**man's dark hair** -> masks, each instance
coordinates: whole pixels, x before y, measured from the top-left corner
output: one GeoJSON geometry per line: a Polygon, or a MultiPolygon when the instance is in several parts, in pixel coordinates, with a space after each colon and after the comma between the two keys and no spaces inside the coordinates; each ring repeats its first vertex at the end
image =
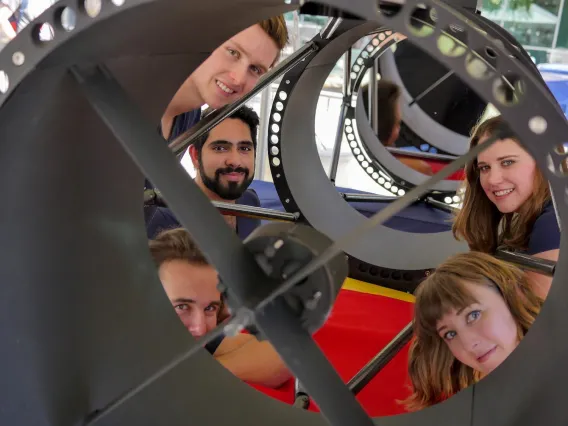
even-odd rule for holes
{"type": "MultiPolygon", "coordinates": [[[[396,125],[396,107],[401,94],[401,90],[398,85],[386,80],[379,80],[376,86],[378,102],[378,107],[376,112],[375,110],[375,117],[377,121],[378,135],[379,140],[384,144],[390,139],[392,132],[396,125]]],[[[361,86],[364,106],[368,116],[368,91],[368,85],[361,86]]]]}
{"type": "MultiPolygon", "coordinates": [[[[251,108],[245,105],[231,114],[228,118],[234,119],[238,119],[248,125],[250,131],[255,152],[256,154],[258,127],[260,122],[259,117],[255,111],[251,108]]],[[[209,136],[209,132],[206,132],[193,143],[198,153],[200,154],[205,142],[209,136]]],[[[204,115],[208,115],[208,111],[205,111],[204,115]]]]}
{"type": "Polygon", "coordinates": [[[205,266],[209,264],[207,260],[201,251],[193,241],[188,231],[183,228],[177,228],[163,231],[157,235],[154,239],[149,241],[150,252],[156,266],[159,268],[163,263],[174,260],[180,260],[201,266],[205,266]]]}

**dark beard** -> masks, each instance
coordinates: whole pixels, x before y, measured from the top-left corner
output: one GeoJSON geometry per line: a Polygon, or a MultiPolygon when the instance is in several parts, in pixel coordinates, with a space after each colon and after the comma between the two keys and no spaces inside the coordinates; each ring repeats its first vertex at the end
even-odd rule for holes
{"type": "Polygon", "coordinates": [[[236,200],[241,197],[253,180],[253,177],[249,177],[250,173],[248,168],[239,167],[235,168],[229,167],[215,170],[215,178],[210,178],[204,171],[202,163],[200,161],[199,169],[202,180],[205,186],[211,191],[218,195],[221,199],[228,200],[236,200]],[[227,186],[223,185],[220,180],[221,174],[232,173],[234,172],[243,173],[244,175],[244,179],[242,183],[234,182],[228,182],[227,186]]]}

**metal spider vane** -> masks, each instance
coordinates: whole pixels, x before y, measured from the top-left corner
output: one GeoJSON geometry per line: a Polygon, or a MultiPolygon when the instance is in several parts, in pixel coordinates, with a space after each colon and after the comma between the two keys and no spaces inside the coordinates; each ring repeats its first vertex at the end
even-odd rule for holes
{"type": "MultiPolygon", "coordinates": [[[[547,303],[527,337],[501,367],[483,381],[439,405],[415,414],[370,420],[311,339],[310,332],[321,323],[304,310],[321,302],[324,314],[332,302],[341,276],[330,278],[332,269],[341,274],[342,251],[360,253],[390,244],[388,238],[368,239],[373,229],[477,153],[472,150],[431,180],[414,187],[369,221],[355,221],[331,234],[322,229],[287,233],[281,226],[263,229],[246,245],[274,244],[274,237],[290,238],[289,256],[299,255],[297,267],[282,280],[268,277],[270,269],[262,268],[249,250],[226,226],[213,205],[194,184],[154,129],[170,97],[205,55],[236,32],[260,20],[300,6],[275,0],[243,1],[130,0],[100,3],[100,8],[70,0],[61,0],[41,15],[0,52],[0,70],[6,78],[0,94],[0,176],[4,183],[4,205],[0,215],[1,248],[0,329],[1,344],[0,425],[169,425],[237,423],[251,425],[467,425],[511,426],[530,424],[565,425],[568,413],[561,400],[568,372],[563,362],[568,357],[568,344],[561,334],[568,324],[567,309],[566,262],[559,262],[547,303]],[[250,321],[270,340],[322,410],[322,414],[309,413],[281,403],[253,390],[219,366],[181,326],[167,302],[148,252],[141,205],[144,175],[161,188],[164,198],[218,271],[230,297],[236,323],[250,321]],[[309,292],[302,293],[295,284],[305,279],[314,281],[309,292]],[[54,28],[50,39],[40,38],[41,23],[54,28]],[[74,13],[74,26],[62,18],[74,13]]],[[[561,223],[568,223],[567,187],[562,165],[567,155],[555,148],[565,142],[568,126],[553,98],[524,63],[512,58],[500,37],[473,25],[462,12],[439,0],[406,1],[402,4],[379,4],[370,0],[326,0],[323,10],[334,13],[340,10],[369,22],[351,22],[366,31],[380,24],[400,32],[452,70],[486,100],[496,104],[551,182],[561,223]],[[461,28],[468,39],[449,55],[438,47],[453,25],[461,28]],[[435,23],[415,22],[414,13],[427,7],[435,11],[435,23]]],[[[295,139],[285,120],[293,120],[301,131],[311,123],[293,107],[300,101],[295,92],[287,100],[291,113],[282,119],[281,160],[286,164],[285,149],[295,139]]],[[[318,81],[317,65],[331,66],[342,52],[334,51],[330,44],[322,47],[322,56],[300,75],[297,86],[318,81]]],[[[424,256],[426,252],[406,253],[410,258],[424,256]]],[[[328,197],[322,185],[320,196],[328,197]]]]}

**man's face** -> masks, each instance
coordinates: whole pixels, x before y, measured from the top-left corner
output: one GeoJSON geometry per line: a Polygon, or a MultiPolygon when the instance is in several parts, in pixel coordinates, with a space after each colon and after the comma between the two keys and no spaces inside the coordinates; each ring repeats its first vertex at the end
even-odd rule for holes
{"type": "Polygon", "coordinates": [[[162,264],[159,269],[159,276],[166,293],[181,321],[194,337],[199,338],[217,326],[217,318],[221,304],[220,294],[217,289],[218,277],[214,268],[208,265],[199,265],[180,260],[172,260],[162,264]]]}
{"type": "Polygon", "coordinates": [[[224,200],[237,200],[248,187],[254,178],[255,166],[255,156],[251,133],[248,125],[239,119],[228,118],[212,129],[199,154],[192,145],[190,152],[194,166],[198,173],[196,179],[200,180],[209,190],[224,200]]]}
{"type": "Polygon", "coordinates": [[[235,101],[251,91],[261,76],[266,73],[276,60],[279,53],[278,46],[258,24],[256,24],[242,31],[217,48],[194,72],[191,77],[203,102],[211,107],[216,109],[235,101]]]}

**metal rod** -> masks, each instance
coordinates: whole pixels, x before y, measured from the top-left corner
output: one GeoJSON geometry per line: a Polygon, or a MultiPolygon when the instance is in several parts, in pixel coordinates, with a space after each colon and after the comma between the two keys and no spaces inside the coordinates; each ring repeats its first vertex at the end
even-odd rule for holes
{"type": "MultiPolygon", "coordinates": [[[[290,222],[296,222],[300,217],[300,213],[281,212],[281,211],[259,207],[225,202],[211,201],[214,206],[218,209],[221,214],[226,215],[230,215],[240,217],[246,217],[256,219],[274,220],[290,222]]],[[[161,206],[168,206],[158,190],[151,189],[144,191],[144,203],[154,203],[161,206]]]]}
{"type": "Polygon", "coordinates": [[[349,381],[347,385],[350,391],[351,391],[356,395],[383,369],[400,351],[411,339],[413,332],[412,323],[410,323],[392,340],[372,359],[349,381]]]}
{"type": "Polygon", "coordinates": [[[445,75],[440,78],[420,94],[408,104],[409,107],[412,106],[419,101],[434,89],[437,87],[446,80],[452,75],[454,74],[454,70],[449,70],[445,75]]]}
{"type": "Polygon", "coordinates": [[[268,129],[270,120],[271,106],[271,88],[269,84],[262,92],[260,104],[260,119],[258,135],[258,140],[256,152],[256,167],[255,169],[256,179],[264,180],[264,176],[268,157],[268,147],[269,143],[267,135],[268,135],[268,129]]]}
{"type": "Polygon", "coordinates": [[[334,17],[329,19],[324,28],[320,31],[320,35],[322,38],[327,40],[331,38],[343,20],[342,18],[334,17]]]}
{"type": "Polygon", "coordinates": [[[332,158],[330,172],[330,181],[335,184],[343,137],[343,133],[346,114],[349,107],[349,103],[348,99],[349,97],[351,80],[350,79],[351,49],[350,47],[345,54],[344,59],[344,69],[343,92],[343,100],[340,111],[339,119],[337,125],[336,135],[332,154],[332,158]]]}
{"type": "Polygon", "coordinates": [[[424,200],[425,203],[434,207],[452,214],[457,212],[459,209],[447,204],[434,199],[430,197],[426,197],[424,200]]]}
{"type": "Polygon", "coordinates": [[[343,136],[343,131],[345,119],[346,113],[347,115],[348,105],[344,101],[341,106],[339,120],[337,124],[336,136],[332,154],[330,169],[330,180],[334,185],[336,180],[339,161],[343,136]]]}
{"type": "Polygon", "coordinates": [[[212,202],[219,210],[221,214],[252,218],[258,219],[275,220],[290,222],[294,222],[298,220],[300,216],[300,213],[283,212],[275,210],[252,206],[224,202],[212,201],[212,202]]]}
{"type": "Polygon", "coordinates": [[[556,263],[555,261],[544,259],[529,255],[520,253],[516,253],[498,249],[495,254],[495,257],[510,263],[514,264],[522,269],[553,277],[555,271],[556,263]]]}
{"type": "Polygon", "coordinates": [[[378,135],[378,122],[380,118],[378,116],[378,96],[377,85],[378,63],[378,58],[376,58],[373,63],[372,70],[372,76],[370,83],[371,91],[372,107],[373,111],[371,124],[375,135],[378,135]]]}
{"type": "Polygon", "coordinates": [[[398,198],[395,197],[371,194],[359,194],[339,193],[347,202],[389,202],[394,200],[398,198]]]}
{"type": "Polygon", "coordinates": [[[414,157],[424,159],[428,159],[444,161],[452,161],[459,157],[451,155],[443,154],[438,154],[426,152],[406,150],[404,149],[393,147],[387,147],[387,149],[391,154],[395,154],[410,157],[414,157]]]}
{"type": "Polygon", "coordinates": [[[306,44],[299,50],[292,54],[264,76],[254,88],[253,90],[235,102],[225,106],[213,112],[199,121],[199,123],[177,137],[169,143],[169,147],[176,155],[181,153],[196,139],[209,131],[243,105],[254,97],[268,86],[277,78],[291,69],[314,52],[318,50],[318,47],[313,41],[306,44]]]}

